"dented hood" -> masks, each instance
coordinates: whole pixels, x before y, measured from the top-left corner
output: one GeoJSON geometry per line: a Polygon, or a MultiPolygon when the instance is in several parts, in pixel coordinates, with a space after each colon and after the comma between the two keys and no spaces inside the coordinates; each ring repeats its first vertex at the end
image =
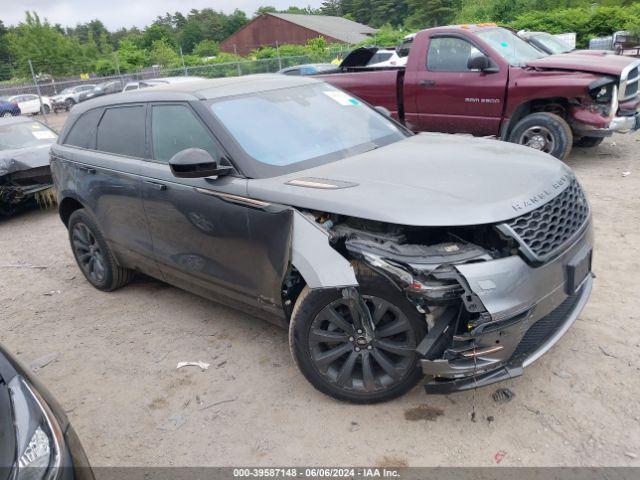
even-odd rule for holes
{"type": "Polygon", "coordinates": [[[0,151],[0,176],[2,176],[19,171],[22,171],[49,165],[49,151],[50,145],[44,145],[33,147],[20,149],[0,151]]]}
{"type": "Polygon", "coordinates": [[[624,68],[637,61],[637,59],[620,55],[612,55],[605,53],[589,55],[571,52],[571,53],[551,55],[546,57],[530,61],[526,64],[530,67],[548,69],[568,70],[619,76],[624,68]]]}
{"type": "Polygon", "coordinates": [[[362,154],[291,174],[267,179],[253,179],[248,181],[248,193],[252,198],[275,203],[397,224],[419,226],[451,226],[493,223],[510,219],[534,209],[559,194],[573,175],[567,166],[553,157],[530,148],[493,140],[454,135],[432,134],[426,133],[362,154]],[[287,184],[293,180],[331,184],[339,188],[316,188],[287,184]]]}

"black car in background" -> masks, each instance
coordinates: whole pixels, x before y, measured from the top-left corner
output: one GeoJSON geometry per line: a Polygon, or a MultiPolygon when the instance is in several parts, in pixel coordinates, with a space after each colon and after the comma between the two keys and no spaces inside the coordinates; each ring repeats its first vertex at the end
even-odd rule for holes
{"type": "Polygon", "coordinates": [[[0,217],[13,214],[20,208],[37,200],[44,206],[55,203],[48,154],[50,145],[56,141],[57,134],[40,122],[28,117],[20,116],[8,118],[0,118],[0,217]]]}
{"type": "Polygon", "coordinates": [[[94,476],[79,440],[62,409],[50,394],[30,372],[0,344],[0,480],[93,480],[94,476]]]}
{"type": "Polygon", "coordinates": [[[123,83],[119,80],[110,80],[96,85],[92,90],[84,91],[80,93],[79,98],[80,102],[93,98],[100,96],[105,95],[116,93],[120,93],[123,88],[123,83]]]}

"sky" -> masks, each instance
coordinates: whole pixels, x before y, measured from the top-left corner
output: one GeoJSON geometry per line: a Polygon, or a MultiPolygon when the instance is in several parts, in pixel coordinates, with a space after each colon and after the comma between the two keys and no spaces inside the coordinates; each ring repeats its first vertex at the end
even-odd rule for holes
{"type": "Polygon", "coordinates": [[[316,7],[321,6],[322,0],[185,0],[181,1],[169,0],[0,0],[0,18],[6,26],[15,25],[24,19],[24,11],[29,10],[34,10],[43,18],[47,18],[52,25],[58,23],[64,26],[71,26],[94,19],[100,19],[108,29],[113,30],[121,28],[134,26],[143,27],[149,24],[159,15],[169,12],[180,11],[185,14],[192,9],[212,8],[229,14],[236,8],[245,11],[250,18],[259,6],[266,5],[274,6],[278,9],[285,9],[291,5],[301,7],[311,6],[316,7]]]}

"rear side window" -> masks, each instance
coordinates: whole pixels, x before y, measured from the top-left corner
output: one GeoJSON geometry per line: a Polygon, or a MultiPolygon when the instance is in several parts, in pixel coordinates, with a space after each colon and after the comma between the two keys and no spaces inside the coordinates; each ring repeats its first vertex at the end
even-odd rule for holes
{"type": "Polygon", "coordinates": [[[103,110],[101,109],[97,109],[95,110],[91,110],[83,114],[75,123],[66,137],[64,143],[66,145],[89,149],[95,149],[95,145],[98,121],[103,110]]]}
{"type": "Polygon", "coordinates": [[[427,60],[427,67],[429,71],[452,72],[468,72],[467,62],[471,54],[478,51],[472,44],[465,40],[454,37],[438,37],[430,39],[427,60]]]}
{"type": "Polygon", "coordinates": [[[130,106],[111,108],[106,110],[98,126],[97,143],[97,150],[105,152],[140,158],[145,158],[145,107],[141,105],[130,106]]]}
{"type": "Polygon", "coordinates": [[[154,158],[160,161],[168,162],[177,152],[188,148],[199,148],[209,152],[215,159],[221,155],[210,133],[186,105],[153,105],[152,110],[152,131],[154,158]]]}

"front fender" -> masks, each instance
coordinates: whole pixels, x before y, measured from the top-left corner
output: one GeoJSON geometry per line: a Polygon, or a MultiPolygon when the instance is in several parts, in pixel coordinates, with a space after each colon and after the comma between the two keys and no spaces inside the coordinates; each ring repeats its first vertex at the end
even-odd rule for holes
{"type": "Polygon", "coordinates": [[[319,226],[304,216],[301,212],[294,210],[293,215],[292,258],[292,264],[300,273],[310,288],[341,288],[358,285],[353,268],[349,261],[332,248],[329,242],[329,234],[319,226]]]}

